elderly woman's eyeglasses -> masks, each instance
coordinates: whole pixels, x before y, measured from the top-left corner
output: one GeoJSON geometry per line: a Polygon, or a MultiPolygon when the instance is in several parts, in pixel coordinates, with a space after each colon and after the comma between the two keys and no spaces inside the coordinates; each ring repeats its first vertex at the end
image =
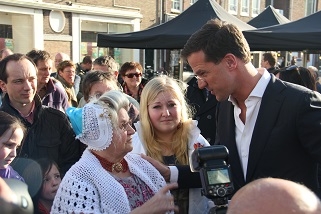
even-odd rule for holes
{"type": "Polygon", "coordinates": [[[141,74],[143,73],[132,73],[128,74],[125,74],[125,76],[129,78],[133,78],[135,76],[137,78],[143,75],[141,74]]]}
{"type": "Polygon", "coordinates": [[[133,128],[132,127],[131,123],[132,125],[132,121],[129,121],[126,123],[121,124],[119,128],[123,131],[128,131],[129,128],[133,128]]]}

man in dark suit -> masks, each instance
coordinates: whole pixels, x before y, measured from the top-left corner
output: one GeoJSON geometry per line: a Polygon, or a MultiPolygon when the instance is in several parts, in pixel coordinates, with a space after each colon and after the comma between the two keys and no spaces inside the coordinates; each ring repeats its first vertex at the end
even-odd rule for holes
{"type": "Polygon", "coordinates": [[[214,95],[211,94],[206,88],[200,89],[198,86],[198,82],[196,77],[192,77],[187,83],[186,97],[188,102],[193,108],[195,112],[193,118],[198,121],[198,127],[201,131],[202,136],[212,145],[214,144],[215,140],[216,121],[215,116],[217,101],[214,95]]]}
{"type": "MultiPolygon", "coordinates": [[[[182,52],[182,56],[187,59],[198,79],[200,88],[207,88],[221,102],[217,117],[217,128],[216,143],[224,145],[228,148],[234,186],[236,191],[246,184],[258,178],[267,177],[274,177],[286,179],[302,183],[318,194],[317,171],[317,164],[321,162],[321,98],[320,94],[299,86],[279,80],[267,71],[259,73],[251,63],[249,46],[242,33],[235,25],[224,23],[218,20],[211,20],[199,30],[193,34],[186,44],[182,52]]],[[[181,172],[179,176],[184,176],[181,172]]]]}
{"type": "Polygon", "coordinates": [[[267,53],[263,53],[261,61],[261,67],[265,68],[267,71],[274,74],[279,68],[277,62],[277,53],[275,52],[265,52],[267,53]]]}

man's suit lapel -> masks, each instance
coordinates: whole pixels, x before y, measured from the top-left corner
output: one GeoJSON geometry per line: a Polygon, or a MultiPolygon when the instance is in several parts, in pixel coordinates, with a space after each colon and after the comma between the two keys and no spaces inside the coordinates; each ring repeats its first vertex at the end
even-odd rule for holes
{"type": "Polygon", "coordinates": [[[284,97],[281,93],[286,87],[281,81],[277,80],[273,74],[272,77],[266,89],[262,98],[260,109],[258,115],[253,132],[250,146],[249,151],[249,155],[247,171],[246,182],[252,181],[253,176],[262,153],[267,145],[267,142],[272,131],[278,119],[280,109],[283,103],[284,97]]]}

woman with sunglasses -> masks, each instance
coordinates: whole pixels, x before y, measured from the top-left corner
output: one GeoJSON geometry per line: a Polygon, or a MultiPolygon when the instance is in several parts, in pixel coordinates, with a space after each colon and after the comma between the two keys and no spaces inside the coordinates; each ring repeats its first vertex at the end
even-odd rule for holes
{"type": "Polygon", "coordinates": [[[147,80],[142,78],[142,74],[143,70],[142,66],[137,62],[125,62],[121,67],[119,72],[123,80],[122,86],[123,88],[123,92],[137,100],[139,103],[140,101],[140,97],[142,90],[147,82],[147,80]]]}

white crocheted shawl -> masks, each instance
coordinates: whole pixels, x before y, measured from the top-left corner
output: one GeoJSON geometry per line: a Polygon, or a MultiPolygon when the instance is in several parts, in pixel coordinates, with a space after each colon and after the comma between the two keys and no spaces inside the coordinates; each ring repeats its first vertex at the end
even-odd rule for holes
{"type": "MultiPolygon", "coordinates": [[[[100,213],[111,213],[120,214],[129,213],[131,210],[129,202],[123,186],[112,177],[101,165],[97,158],[86,148],[80,160],[71,167],[64,177],[57,192],[52,208],[51,213],[100,213]]],[[[130,172],[138,177],[149,186],[154,193],[158,192],[162,187],[166,185],[165,181],[156,169],[148,162],[143,159],[138,155],[134,154],[128,154],[124,157],[128,163],[130,172]]]]}

